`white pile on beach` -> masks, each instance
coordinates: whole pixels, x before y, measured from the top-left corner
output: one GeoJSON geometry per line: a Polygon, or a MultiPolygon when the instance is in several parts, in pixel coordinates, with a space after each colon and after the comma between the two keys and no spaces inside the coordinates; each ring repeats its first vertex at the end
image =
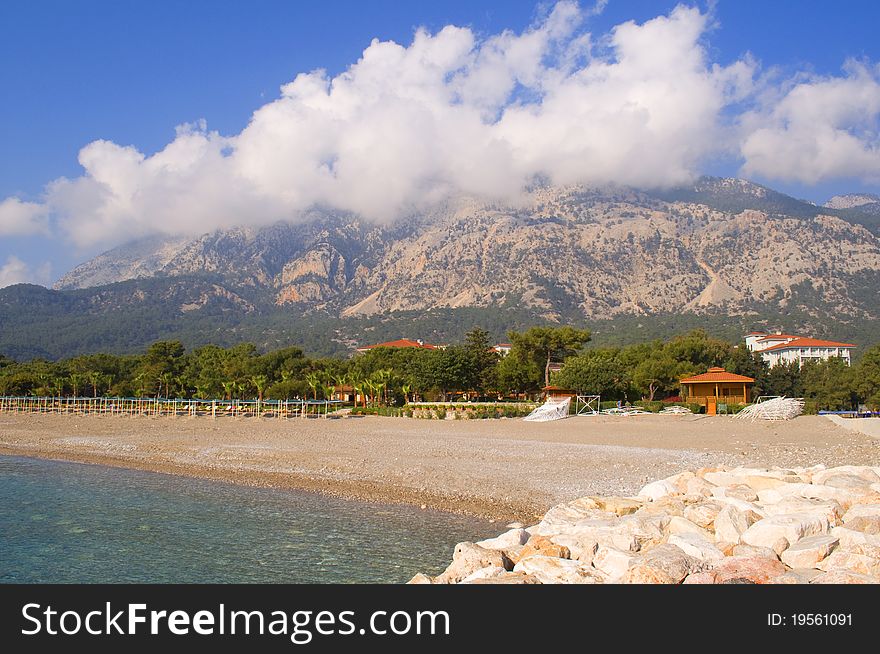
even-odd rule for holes
{"type": "Polygon", "coordinates": [[[537,525],[524,528],[515,524],[498,538],[456,545],[451,565],[436,578],[418,574],[409,583],[504,583],[515,584],[558,583],[654,583],[679,584],[753,583],[790,584],[815,583],[880,583],[880,467],[860,466],[825,467],[821,465],[808,468],[709,468],[684,472],[644,486],[636,497],[586,497],[553,507],[537,525]]]}

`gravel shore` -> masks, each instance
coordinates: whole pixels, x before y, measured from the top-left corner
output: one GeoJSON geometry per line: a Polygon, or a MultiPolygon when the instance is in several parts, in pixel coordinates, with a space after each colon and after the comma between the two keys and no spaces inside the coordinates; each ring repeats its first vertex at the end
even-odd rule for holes
{"type": "Polygon", "coordinates": [[[807,416],[781,423],[751,423],[727,417],[683,416],[578,417],[550,423],[528,423],[514,419],[451,421],[372,417],[303,420],[115,417],[8,414],[0,416],[0,454],[31,456],[110,465],[207,478],[255,486],[294,488],[374,501],[406,503],[505,520],[529,520],[542,515],[551,505],[588,495],[632,495],[647,482],[682,470],[721,465],[742,466],[880,465],[880,440],[840,427],[823,417],[807,416]]]}

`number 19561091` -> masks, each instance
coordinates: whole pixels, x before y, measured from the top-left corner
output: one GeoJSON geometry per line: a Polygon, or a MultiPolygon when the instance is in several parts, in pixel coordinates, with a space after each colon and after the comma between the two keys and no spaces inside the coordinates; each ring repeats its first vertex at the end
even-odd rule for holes
{"type": "Polygon", "coordinates": [[[852,614],[839,613],[795,613],[788,615],[784,615],[776,613],[768,614],[768,626],[853,626],[852,614]]]}

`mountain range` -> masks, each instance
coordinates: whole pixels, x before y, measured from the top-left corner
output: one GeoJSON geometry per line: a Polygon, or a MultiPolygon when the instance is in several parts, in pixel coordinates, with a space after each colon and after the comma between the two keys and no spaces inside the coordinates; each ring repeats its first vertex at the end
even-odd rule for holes
{"type": "Polygon", "coordinates": [[[192,345],[249,339],[265,347],[302,343],[313,354],[339,354],[362,342],[409,335],[448,342],[476,323],[493,329],[500,338],[506,330],[536,323],[575,322],[593,327],[599,341],[635,340],[684,326],[706,326],[730,339],[747,327],[796,329],[839,339],[880,341],[878,292],[880,288],[880,197],[866,194],[838,195],[820,207],[741,179],[702,178],[691,186],[653,192],[626,188],[538,187],[517,203],[501,204],[459,197],[389,224],[372,223],[354,215],[316,209],[296,217],[293,222],[226,230],[190,237],[151,237],[117,247],[69,271],[51,290],[22,284],[0,290],[0,353],[20,358],[61,356],[94,350],[133,351],[158,338],[177,337],[192,345]]]}

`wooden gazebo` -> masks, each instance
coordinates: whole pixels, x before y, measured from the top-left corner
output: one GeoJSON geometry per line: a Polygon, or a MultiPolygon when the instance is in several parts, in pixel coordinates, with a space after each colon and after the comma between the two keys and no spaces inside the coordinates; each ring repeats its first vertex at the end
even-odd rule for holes
{"type": "Polygon", "coordinates": [[[680,380],[683,399],[689,402],[700,404],[706,407],[706,414],[711,415],[717,414],[717,404],[749,404],[751,387],[756,382],[753,378],[729,372],[720,367],[712,367],[705,373],[686,378],[680,380]]]}

